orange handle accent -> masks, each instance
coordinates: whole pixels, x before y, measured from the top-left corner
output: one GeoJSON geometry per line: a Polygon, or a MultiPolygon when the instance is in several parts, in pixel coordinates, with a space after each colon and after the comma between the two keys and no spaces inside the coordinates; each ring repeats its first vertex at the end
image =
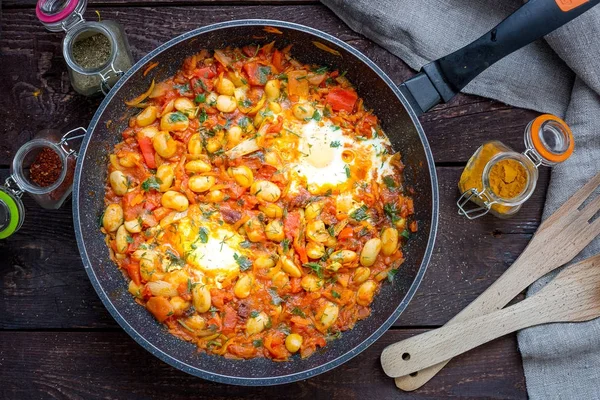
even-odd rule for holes
{"type": "Polygon", "coordinates": [[[580,6],[588,2],[590,0],[555,0],[560,9],[564,12],[567,12],[580,6]]]}

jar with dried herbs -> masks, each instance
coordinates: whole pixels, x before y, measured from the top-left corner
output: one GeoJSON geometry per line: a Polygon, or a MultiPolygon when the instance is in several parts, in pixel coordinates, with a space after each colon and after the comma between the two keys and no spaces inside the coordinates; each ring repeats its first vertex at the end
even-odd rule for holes
{"type": "Polygon", "coordinates": [[[516,152],[508,146],[499,141],[490,141],[478,148],[467,164],[461,176],[458,186],[462,195],[458,201],[459,213],[470,219],[481,217],[489,212],[501,218],[507,218],[518,212],[524,202],[528,200],[534,192],[538,178],[538,167],[542,165],[547,166],[552,166],[564,161],[570,157],[574,148],[574,140],[571,130],[564,121],[555,116],[547,114],[541,116],[530,122],[525,130],[525,144],[526,150],[522,153],[516,152]],[[468,202],[473,202],[478,207],[467,209],[468,202]]]}
{"type": "Polygon", "coordinates": [[[99,93],[107,93],[120,77],[124,73],[133,65],[133,59],[124,30],[117,22],[107,20],[87,21],[82,17],[87,4],[87,0],[38,0],[36,11],[38,18],[47,29],[54,32],[64,30],[66,34],[63,44],[63,55],[68,67],[70,79],[73,87],[78,93],[89,96],[99,93]]]}

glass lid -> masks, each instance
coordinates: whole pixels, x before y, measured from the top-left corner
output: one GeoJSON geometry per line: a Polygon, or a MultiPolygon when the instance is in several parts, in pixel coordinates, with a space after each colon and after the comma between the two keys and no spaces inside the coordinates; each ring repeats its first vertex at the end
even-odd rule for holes
{"type": "Polygon", "coordinates": [[[45,25],[48,30],[54,31],[67,30],[79,22],[83,22],[83,12],[85,11],[87,4],[87,0],[38,0],[36,8],[36,14],[39,20],[45,25]]]}

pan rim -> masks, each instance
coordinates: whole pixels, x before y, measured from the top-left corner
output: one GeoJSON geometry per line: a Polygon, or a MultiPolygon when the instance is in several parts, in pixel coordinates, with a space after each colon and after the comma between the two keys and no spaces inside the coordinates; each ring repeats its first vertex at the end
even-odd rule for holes
{"type": "Polygon", "coordinates": [[[79,153],[75,174],[73,193],[73,214],[74,226],[78,248],[86,272],[95,290],[105,307],[125,332],[147,351],[168,364],[191,375],[221,383],[248,386],[268,386],[294,382],[315,376],[337,367],[355,357],[371,345],[385,333],[404,311],[419,287],[430,261],[436,237],[439,213],[438,207],[439,203],[438,182],[433,156],[427,139],[417,116],[396,84],[372,61],[357,49],[331,35],[316,29],[300,24],[277,20],[261,19],[242,19],[211,24],[184,33],[166,42],[147,54],[131,67],[116,84],[99,106],[89,125],[79,153]],[[215,373],[188,364],[163,351],[150,342],[129,323],[113,304],[101,284],[91,264],[83,238],[79,204],[81,176],[85,157],[91,138],[100,118],[119,89],[137,72],[157,55],[179,43],[201,34],[225,28],[248,26],[273,26],[305,32],[338,45],[356,57],[370,68],[387,84],[404,106],[416,129],[422,144],[430,171],[431,189],[431,224],[426,248],[416,275],[404,297],[390,316],[376,329],[351,350],[316,367],[303,371],[275,377],[246,378],[215,373]]]}

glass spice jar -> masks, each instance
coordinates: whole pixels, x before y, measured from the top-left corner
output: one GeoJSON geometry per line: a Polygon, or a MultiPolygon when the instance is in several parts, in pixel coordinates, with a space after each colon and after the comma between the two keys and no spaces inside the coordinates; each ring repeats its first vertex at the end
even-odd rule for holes
{"type": "Polygon", "coordinates": [[[525,130],[524,139],[526,150],[522,153],[516,152],[508,146],[499,141],[490,141],[478,148],[467,164],[461,176],[458,186],[462,194],[457,203],[460,215],[473,219],[483,216],[489,212],[500,218],[509,218],[519,211],[523,203],[529,199],[535,190],[538,178],[538,167],[542,165],[551,167],[568,159],[572,154],[574,147],[574,140],[571,130],[563,120],[553,115],[544,114],[529,123],[525,130]],[[479,207],[467,209],[468,202],[472,202],[479,207]]]}
{"type": "Polygon", "coordinates": [[[41,131],[30,141],[24,144],[17,152],[12,162],[11,169],[11,174],[0,188],[0,240],[8,237],[17,231],[23,223],[25,211],[21,198],[23,193],[27,193],[42,207],[48,209],[59,209],[71,193],[75,170],[77,154],[72,142],[83,138],[86,131],[82,128],[76,128],[63,135],[58,131],[49,129],[41,131]]]}
{"type": "Polygon", "coordinates": [[[66,31],[66,35],[63,41],[63,55],[67,64],[71,83],[73,87],[78,93],[89,96],[99,93],[106,94],[117,81],[133,64],[133,59],[125,33],[122,27],[116,22],[107,20],[97,22],[84,20],[83,14],[87,5],[87,0],[38,0],[36,10],[37,17],[48,30],[54,32],[66,31]]]}

